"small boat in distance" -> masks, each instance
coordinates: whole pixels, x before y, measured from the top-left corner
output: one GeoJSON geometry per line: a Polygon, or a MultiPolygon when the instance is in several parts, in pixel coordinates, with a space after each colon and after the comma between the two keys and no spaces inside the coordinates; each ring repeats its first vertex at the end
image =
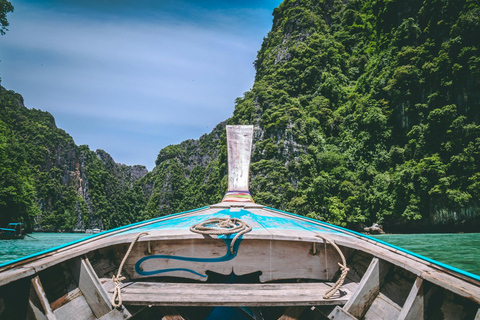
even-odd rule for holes
{"type": "Polygon", "coordinates": [[[424,257],[350,230],[255,203],[249,191],[249,173],[253,126],[227,126],[228,162],[228,190],[222,202],[201,208],[148,220],[96,234],[87,238],[0,265],[0,319],[60,319],[65,320],[175,319],[203,320],[226,319],[255,320],[290,319],[305,320],[322,319],[345,320],[418,320],[425,319],[480,320],[480,277],[424,257]]]}
{"type": "Polygon", "coordinates": [[[24,228],[24,224],[22,223],[9,223],[7,227],[8,228],[0,228],[0,240],[1,240],[24,239],[26,234],[24,228]]]}

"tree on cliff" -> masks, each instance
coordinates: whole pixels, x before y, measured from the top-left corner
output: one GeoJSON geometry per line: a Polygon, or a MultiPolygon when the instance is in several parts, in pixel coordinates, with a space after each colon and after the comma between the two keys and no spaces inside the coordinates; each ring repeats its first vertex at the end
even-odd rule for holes
{"type": "MultiPolygon", "coordinates": [[[[8,30],[7,28],[9,24],[7,18],[7,13],[12,12],[13,12],[14,8],[12,4],[9,1],[5,0],[0,0],[0,35],[4,35],[6,30],[7,32],[8,30]]],[[[1,76],[0,78],[0,83],[1,81],[1,76]]]]}
{"type": "Polygon", "coordinates": [[[13,12],[14,8],[12,4],[9,1],[5,0],[0,0],[0,25],[1,23],[0,34],[2,35],[6,33],[4,32],[9,30],[7,28],[9,24],[7,18],[7,13],[12,12],[13,12]]]}
{"type": "Polygon", "coordinates": [[[8,31],[7,27],[8,27],[7,13],[12,12],[13,12],[13,6],[9,1],[5,0],[0,0],[0,24],[2,25],[0,29],[0,34],[5,34],[5,31],[8,31]]]}

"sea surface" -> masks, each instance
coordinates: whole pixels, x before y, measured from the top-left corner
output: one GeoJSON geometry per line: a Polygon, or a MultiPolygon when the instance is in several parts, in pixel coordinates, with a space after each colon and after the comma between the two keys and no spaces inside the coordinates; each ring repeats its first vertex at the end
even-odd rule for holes
{"type": "MultiPolygon", "coordinates": [[[[480,275],[480,233],[469,233],[461,234],[458,233],[454,234],[396,234],[378,235],[373,237],[403,248],[426,257],[478,275],[480,275]]],[[[21,240],[0,240],[0,264],[42,251],[89,236],[89,234],[71,233],[34,233],[21,240]]]]}
{"type": "Polygon", "coordinates": [[[396,234],[376,235],[375,238],[429,258],[480,276],[480,233],[456,233],[454,234],[396,234]]]}
{"type": "Polygon", "coordinates": [[[36,253],[71,242],[80,239],[90,236],[92,234],[78,233],[30,233],[22,240],[17,239],[15,240],[0,240],[0,264],[32,254],[36,253]]]}

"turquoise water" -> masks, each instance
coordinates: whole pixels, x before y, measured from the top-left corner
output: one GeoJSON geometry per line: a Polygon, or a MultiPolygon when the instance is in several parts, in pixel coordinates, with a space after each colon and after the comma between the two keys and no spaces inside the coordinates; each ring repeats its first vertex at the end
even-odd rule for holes
{"type": "MultiPolygon", "coordinates": [[[[373,237],[392,244],[424,256],[469,272],[480,275],[480,233],[470,233],[468,234],[413,234],[391,235],[378,235],[373,237]]],[[[0,264],[61,245],[66,243],[80,239],[90,235],[75,233],[34,233],[22,240],[0,240],[0,264]]]]}
{"type": "Polygon", "coordinates": [[[470,233],[460,234],[456,234],[406,234],[398,235],[394,234],[380,235],[372,236],[378,239],[419,254],[431,259],[441,262],[480,276],[480,233],[470,233]]]}
{"type": "Polygon", "coordinates": [[[91,234],[79,233],[32,233],[34,234],[29,234],[22,240],[0,240],[0,264],[26,256],[35,253],[42,251],[89,236],[91,234]]]}

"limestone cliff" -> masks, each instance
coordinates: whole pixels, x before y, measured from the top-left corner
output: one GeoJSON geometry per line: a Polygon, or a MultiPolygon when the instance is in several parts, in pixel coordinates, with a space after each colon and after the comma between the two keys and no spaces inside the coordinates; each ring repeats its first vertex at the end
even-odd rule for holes
{"type": "Polygon", "coordinates": [[[24,107],[22,96],[1,87],[0,92],[0,122],[2,147],[0,155],[3,159],[0,183],[0,205],[2,213],[0,217],[2,225],[9,221],[22,220],[35,230],[54,231],[58,230],[79,231],[88,228],[110,228],[132,222],[137,220],[132,215],[131,205],[137,201],[144,202],[132,195],[136,182],[146,175],[148,171],[144,166],[128,166],[116,163],[109,154],[102,150],[92,151],[86,146],[77,146],[69,135],[57,127],[53,116],[47,112],[24,107]],[[29,190],[29,194],[23,197],[24,190],[29,190]],[[27,199],[34,199],[32,203],[27,199]]]}

